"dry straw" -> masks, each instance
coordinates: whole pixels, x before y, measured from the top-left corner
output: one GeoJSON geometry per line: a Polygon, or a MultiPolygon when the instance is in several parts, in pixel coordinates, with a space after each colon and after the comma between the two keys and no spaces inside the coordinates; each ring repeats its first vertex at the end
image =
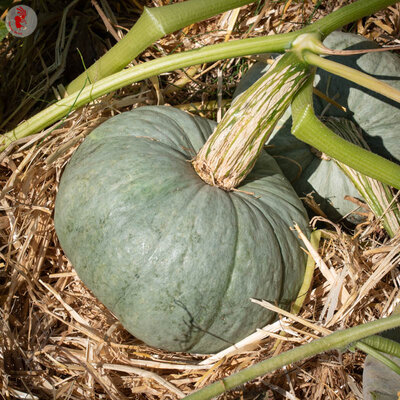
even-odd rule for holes
{"type": "MultiPolygon", "coordinates": [[[[313,223],[324,227],[318,252],[311,251],[316,265],[310,290],[298,316],[278,310],[281,319],[270,326],[264,327],[235,347],[211,357],[166,352],[146,346],[127,333],[113,316],[84,287],[60,248],[53,228],[53,209],[59,180],[65,165],[85,136],[96,126],[114,114],[137,106],[165,101],[176,106],[192,101],[204,106],[205,111],[193,110],[209,116],[206,86],[218,87],[216,70],[222,66],[226,80],[232,86],[236,83],[227,79],[239,64],[237,59],[227,64],[219,63],[205,73],[209,66],[204,65],[190,71],[190,76],[180,72],[164,76],[161,85],[153,81],[134,86],[105,97],[71,114],[61,126],[52,127],[41,133],[19,141],[0,156],[0,389],[3,398],[32,399],[176,399],[216,380],[271,356],[336,330],[361,324],[390,314],[399,301],[399,269],[400,236],[389,240],[370,212],[366,210],[367,222],[352,232],[319,216],[313,223]]],[[[360,399],[363,354],[330,352],[278,371],[253,382],[223,397],[250,399],[360,399]]],[[[253,5],[242,8],[239,13],[233,13],[191,26],[182,33],[173,34],[159,41],[154,49],[143,54],[143,60],[168,52],[180,45],[185,49],[224,40],[227,33],[237,39],[251,27],[250,36],[285,32],[297,29],[304,21],[318,19],[348,1],[330,1],[317,8],[317,2],[307,0],[303,2],[267,2],[258,9],[253,5]],[[240,31],[230,32],[233,17],[240,31]]],[[[387,44],[393,44],[391,35],[398,34],[400,10],[398,6],[356,23],[354,31],[387,44]]],[[[273,305],[261,301],[260,305],[276,310],[273,305]]],[[[303,248],[308,252],[312,250],[306,241],[303,248]]],[[[162,0],[154,0],[152,5],[162,5],[162,0]]],[[[236,72],[236,81],[242,73],[236,72]]]]}

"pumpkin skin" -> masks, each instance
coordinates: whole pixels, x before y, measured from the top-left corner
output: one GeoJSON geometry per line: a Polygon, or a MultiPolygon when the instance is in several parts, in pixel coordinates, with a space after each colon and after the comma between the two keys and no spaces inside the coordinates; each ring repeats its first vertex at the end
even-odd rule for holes
{"type": "Polygon", "coordinates": [[[215,126],[214,122],[166,106],[146,106],[111,118],[91,132],[73,155],[62,176],[55,206],[55,227],[61,245],[82,280],[100,301],[114,313],[128,331],[149,345],[167,350],[200,353],[213,353],[231,345],[276,318],[271,312],[250,302],[249,298],[263,298],[287,307],[297,296],[304,275],[305,255],[300,248],[296,234],[289,229],[295,221],[305,233],[308,229],[308,220],[301,202],[271,156],[264,152],[239,190],[255,193],[251,195],[238,191],[228,192],[208,185],[199,178],[189,162],[205,142],[215,126]]]}
{"type": "MultiPolygon", "coordinates": [[[[358,206],[343,198],[347,195],[357,198],[362,198],[352,183],[334,161],[318,158],[308,145],[295,138],[290,132],[292,123],[289,109],[278,124],[272,136],[267,142],[269,154],[273,155],[285,175],[292,183],[299,197],[313,192],[313,197],[330,219],[337,220],[356,210],[358,206]]],[[[318,69],[314,86],[331,97],[340,94],[335,100],[347,108],[346,113],[333,106],[329,107],[324,114],[325,117],[333,116],[349,118],[362,129],[363,136],[373,151],[396,162],[400,161],[400,108],[398,104],[344,79],[318,69]]],[[[385,82],[400,89],[400,59],[396,54],[386,53],[368,53],[363,55],[327,57],[336,61],[367,73],[381,79],[386,77],[385,82]]],[[[333,32],[324,41],[325,46],[335,49],[375,48],[377,44],[358,35],[340,32],[333,32]]],[[[264,63],[256,63],[244,77],[238,86],[235,96],[248,88],[265,73],[269,66],[264,63]]],[[[320,115],[328,103],[314,95],[314,106],[316,115],[320,115]]],[[[362,218],[352,213],[347,220],[353,223],[361,222],[362,218]]]]}

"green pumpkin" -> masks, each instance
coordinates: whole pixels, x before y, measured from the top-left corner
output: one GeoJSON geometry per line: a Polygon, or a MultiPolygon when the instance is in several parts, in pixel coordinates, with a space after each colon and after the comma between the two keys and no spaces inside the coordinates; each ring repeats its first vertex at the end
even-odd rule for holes
{"type": "Polygon", "coordinates": [[[262,298],[286,308],[296,297],[303,279],[305,256],[295,232],[290,229],[295,222],[307,234],[308,220],[301,202],[271,156],[263,151],[251,173],[237,191],[228,192],[206,184],[197,176],[190,162],[216,126],[214,122],[166,106],[147,106],[113,117],[92,131],[73,155],[62,176],[55,206],[55,227],[61,245],[83,282],[120,320],[128,331],[151,346],[168,350],[201,353],[213,353],[231,345],[274,319],[274,314],[251,302],[249,298],[262,298]]]}
{"type": "MultiPolygon", "coordinates": [[[[309,193],[313,193],[313,197],[330,219],[337,220],[356,210],[358,206],[343,198],[347,195],[356,198],[361,198],[355,187],[333,160],[326,160],[315,152],[306,144],[298,140],[290,133],[292,122],[289,109],[278,124],[273,134],[267,143],[269,154],[273,155],[285,175],[292,183],[299,196],[303,197],[309,193]]],[[[400,161],[400,108],[398,104],[379,95],[360,87],[353,83],[318,69],[315,82],[317,88],[331,97],[340,95],[334,99],[348,109],[345,113],[331,105],[325,111],[324,116],[344,117],[350,119],[362,129],[363,136],[373,151],[396,162],[400,161]]],[[[336,61],[360,70],[381,79],[400,90],[400,59],[396,54],[386,53],[369,53],[362,55],[328,57],[336,61]]],[[[334,32],[324,40],[325,46],[335,49],[375,48],[377,44],[357,35],[340,32],[334,32]]],[[[243,78],[238,87],[235,96],[248,88],[267,71],[268,65],[261,63],[256,63],[243,78]]],[[[314,95],[314,104],[316,115],[320,115],[326,107],[328,103],[314,95]]],[[[357,223],[361,221],[360,217],[354,214],[347,218],[350,222],[357,223]]]]}

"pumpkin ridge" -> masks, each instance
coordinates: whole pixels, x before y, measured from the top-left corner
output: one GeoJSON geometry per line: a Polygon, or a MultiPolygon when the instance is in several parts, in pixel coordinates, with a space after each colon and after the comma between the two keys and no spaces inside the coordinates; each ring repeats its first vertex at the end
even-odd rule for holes
{"type": "MultiPolygon", "coordinates": [[[[272,191],[268,186],[264,186],[256,185],[252,182],[248,182],[244,181],[245,184],[238,189],[243,189],[247,192],[255,193],[253,194],[257,197],[250,196],[254,198],[259,197],[261,200],[263,196],[268,197],[272,197],[277,200],[281,201],[284,203],[289,203],[289,205],[299,212],[303,212],[303,209],[299,205],[292,202],[290,198],[284,196],[284,192],[281,191],[277,192],[272,191]]],[[[249,195],[245,193],[241,193],[238,190],[237,194],[247,198],[249,195]]],[[[261,173],[258,177],[262,179],[261,173]]],[[[269,205],[268,203],[268,207],[272,207],[269,205]]],[[[282,176],[284,174],[281,172],[282,176]]]]}
{"type": "MultiPolygon", "coordinates": [[[[275,209],[268,204],[261,201],[265,207],[267,207],[269,212],[268,214],[268,218],[265,218],[266,215],[265,210],[262,209],[256,200],[259,200],[244,194],[240,196],[249,209],[251,209],[254,214],[254,210],[255,210],[264,217],[263,220],[265,224],[266,222],[271,232],[276,232],[275,225],[275,218],[273,218],[273,225],[270,220],[273,214],[280,220],[280,216],[276,213],[275,209]]],[[[280,257],[280,264],[285,265],[282,255],[286,250],[282,248],[279,240],[275,236],[271,235],[270,239],[274,239],[274,244],[279,246],[280,252],[279,250],[280,257]]],[[[274,268],[275,271],[280,270],[281,280],[283,275],[283,268],[274,268]]],[[[282,292],[282,285],[280,288],[279,299],[280,299],[282,292]]],[[[263,299],[269,301],[273,301],[276,299],[263,299]]]]}
{"type": "MultiPolygon", "coordinates": [[[[201,335],[199,339],[193,347],[198,346],[205,335],[209,334],[213,335],[212,331],[208,331],[216,321],[221,311],[223,306],[224,300],[232,282],[233,272],[236,266],[238,239],[239,228],[238,221],[238,212],[235,203],[232,198],[230,192],[226,192],[219,188],[215,189],[221,190],[226,193],[232,205],[232,208],[235,212],[235,224],[236,228],[235,241],[234,247],[232,252],[235,254],[232,264],[232,267],[230,268],[229,279],[225,287],[224,294],[220,298],[218,306],[215,310],[213,317],[214,318],[210,318],[210,322],[207,327],[203,330],[203,334],[201,335]]],[[[221,340],[223,340],[231,345],[235,343],[231,343],[223,338],[217,337],[221,340]]],[[[209,185],[202,182],[206,185],[209,186],[209,185]]]]}
{"type": "MultiPolygon", "coordinates": [[[[141,138],[151,140],[155,142],[161,143],[174,149],[181,153],[187,159],[189,150],[195,154],[195,151],[190,140],[185,133],[184,126],[163,112],[159,113],[162,115],[163,123],[169,127],[174,126],[174,130],[170,129],[167,133],[160,129],[158,125],[153,123],[152,115],[152,111],[147,109],[141,110],[141,115],[136,115],[132,121],[139,125],[145,126],[145,130],[150,129],[154,133],[149,135],[143,134],[139,135],[135,134],[138,130],[135,125],[133,131],[127,130],[126,135],[130,138],[141,138]],[[155,131],[160,138],[153,137],[155,131]],[[179,132],[179,134],[173,134],[173,132],[179,132]],[[179,141],[183,141],[186,143],[179,143],[179,141]]],[[[89,136],[93,140],[114,140],[121,137],[125,137],[124,135],[118,134],[118,130],[111,128],[111,123],[106,122],[99,126],[102,129],[98,135],[94,130],[94,134],[89,136]]],[[[117,122],[124,123],[124,117],[131,117],[125,113],[117,115],[117,122]]]]}
{"type": "MultiPolygon", "coordinates": [[[[180,120],[176,121],[168,115],[165,112],[164,108],[160,106],[158,109],[162,113],[164,117],[170,121],[171,125],[178,127],[181,134],[180,138],[181,137],[185,138],[185,139],[191,147],[190,151],[191,149],[196,155],[196,150],[193,145],[191,138],[187,135],[185,133],[185,127],[182,125],[180,120]]],[[[190,122],[194,124],[197,128],[201,128],[200,124],[195,117],[190,115],[185,113],[189,120],[190,117],[192,117],[190,122]]],[[[202,130],[201,132],[201,136],[204,141],[205,142],[208,138],[208,134],[206,138],[204,135],[202,130]]],[[[174,111],[172,112],[176,113],[176,110],[174,107],[169,107],[174,111]]],[[[170,109],[168,109],[168,112],[170,112],[170,109]]],[[[181,113],[177,113],[178,114],[182,115],[181,113]]]]}
{"type": "Polygon", "coordinates": [[[216,126],[216,124],[214,121],[210,120],[207,119],[206,121],[200,120],[196,118],[195,117],[194,122],[198,128],[204,142],[205,143],[210,135],[209,134],[205,135],[204,130],[201,129],[201,127],[202,123],[206,122],[211,128],[214,124],[215,125],[214,130],[216,126]]]}
{"type": "Polygon", "coordinates": [[[195,153],[194,154],[190,159],[192,160],[197,154],[200,150],[202,146],[206,143],[207,139],[211,136],[213,132],[216,128],[217,124],[215,121],[198,117],[198,116],[194,115],[193,121],[196,127],[196,132],[200,135],[201,143],[198,147],[193,141],[192,134],[188,139],[193,147],[195,153]],[[208,126],[211,129],[209,133],[204,129],[204,125],[208,126]]]}
{"type": "MultiPolygon", "coordinates": [[[[279,247],[279,255],[281,268],[273,268],[273,271],[280,270],[280,279],[275,281],[281,282],[279,295],[277,298],[281,306],[285,307],[289,305],[285,299],[288,291],[290,293],[291,288],[286,291],[284,289],[283,283],[288,281],[284,279],[292,272],[293,268],[296,264],[296,255],[290,252],[291,242],[290,235],[294,236],[288,225],[287,230],[287,235],[282,236],[279,229],[275,229],[280,225],[281,221],[287,220],[272,206],[266,201],[262,201],[262,194],[259,202],[256,198],[245,194],[237,193],[246,201],[247,205],[257,209],[264,217],[264,222],[268,222],[269,229],[275,234],[269,237],[274,240],[274,245],[279,247]],[[284,255],[288,256],[285,259],[284,255]],[[260,202],[262,205],[260,208],[260,202]]],[[[301,211],[299,207],[288,202],[288,199],[282,197],[282,201],[291,206],[297,215],[301,211]]],[[[268,195],[276,197],[275,193],[272,193],[267,191],[268,195]]],[[[292,221],[293,225],[296,223],[301,223],[301,221],[292,221]]],[[[268,301],[274,301],[277,299],[264,299],[268,301]]]]}
{"type": "MultiPolygon", "coordinates": [[[[232,203],[235,209],[236,215],[238,215],[238,204],[243,205],[254,215],[259,216],[254,219],[258,221],[262,220],[265,224],[267,224],[270,232],[275,232],[270,222],[261,208],[257,206],[257,199],[253,198],[256,201],[249,201],[249,195],[238,192],[229,193],[236,198],[238,203],[236,205],[231,196],[232,203]]],[[[230,288],[235,268],[237,268],[237,263],[235,260],[231,272],[229,284],[226,285],[226,289],[224,295],[224,300],[229,299],[228,292],[230,288]]],[[[237,239],[235,249],[235,259],[237,259],[237,245],[239,238],[239,224],[237,226],[237,232],[236,237],[237,239]]],[[[250,304],[250,297],[256,297],[257,293],[253,294],[249,294],[248,300],[250,304]]],[[[217,315],[220,314],[220,311],[224,305],[224,301],[221,301],[221,305],[217,315]]],[[[263,322],[268,320],[264,313],[263,322]]],[[[279,295],[280,300],[282,290],[280,286],[279,295]]],[[[280,263],[282,267],[282,257],[280,256],[280,263]]],[[[238,216],[236,219],[237,225],[239,221],[239,219],[238,216]]],[[[275,245],[277,240],[273,237],[275,245]]],[[[274,268],[274,270],[283,269],[281,268],[274,268]]],[[[273,279],[274,283],[277,279],[273,279]]],[[[282,270],[280,275],[282,277],[282,270]]],[[[269,283],[265,281],[266,285],[269,283]]],[[[260,320],[259,322],[261,325],[262,323],[260,320]]],[[[273,302],[276,299],[272,299],[273,302]]],[[[248,332],[249,335],[252,332],[248,332]]]]}
{"type": "MultiPolygon", "coordinates": [[[[178,149],[183,148],[185,155],[188,159],[192,159],[197,153],[200,148],[206,141],[212,132],[216,123],[213,121],[183,112],[178,112],[174,107],[156,106],[147,106],[150,107],[157,107],[157,112],[163,115],[163,118],[170,121],[169,124],[178,128],[180,135],[178,136],[173,135],[176,139],[185,140],[186,144],[185,149],[177,143],[173,143],[178,149]],[[195,125],[191,127],[191,135],[185,134],[187,128],[184,123],[184,122],[195,125]],[[193,141],[193,135],[198,135],[197,139],[200,139],[200,142],[197,146],[193,141]],[[207,127],[212,128],[209,133],[207,127]],[[176,120],[172,117],[177,117],[180,119],[176,120]],[[175,114],[171,117],[170,113],[175,114]],[[185,121],[182,121],[184,117],[185,121]]],[[[144,113],[152,113],[153,111],[146,109],[144,113]]],[[[158,132],[164,133],[157,128],[158,132]]],[[[143,109],[148,107],[142,107],[143,109]]]]}
{"type": "MultiPolygon", "coordinates": [[[[186,205],[187,206],[194,201],[194,199],[198,193],[202,190],[204,186],[202,181],[199,178],[199,182],[194,183],[190,182],[185,186],[180,189],[180,192],[188,190],[188,191],[192,191],[194,193],[191,199],[186,205]],[[197,186],[196,190],[195,191],[194,187],[197,186]]],[[[174,229],[176,228],[175,224],[170,224],[173,225],[167,228],[164,228],[164,235],[166,235],[171,234],[174,229]]],[[[160,241],[157,246],[154,247],[152,252],[149,256],[149,261],[157,251],[161,245],[160,241]]],[[[173,188],[172,191],[167,194],[169,195],[173,194],[173,188]]]]}
{"type": "MultiPolygon", "coordinates": [[[[151,144],[152,148],[147,148],[150,157],[154,152],[161,152],[164,157],[173,158],[176,165],[180,165],[186,166],[187,162],[187,158],[185,154],[184,154],[174,146],[155,140],[150,137],[142,136],[133,136],[132,139],[144,141],[147,141],[151,144]],[[161,148],[161,150],[156,148],[157,147],[161,148]]],[[[145,181],[150,178],[153,171],[144,171],[142,174],[134,176],[127,181],[121,181],[121,185],[125,185],[128,183],[136,183],[145,181]]],[[[119,139],[122,141],[126,140],[122,136],[113,138],[109,140],[115,145],[116,140],[119,139]]],[[[185,188],[192,183],[192,177],[188,178],[186,177],[185,182],[186,180],[185,188]]],[[[108,147],[107,144],[107,139],[103,139],[104,146],[102,144],[103,150],[108,147]]],[[[115,181],[114,186],[107,188],[115,191],[118,187],[115,181]]],[[[180,179],[182,179],[187,175],[180,172],[180,179]]],[[[167,192],[167,194],[171,194],[175,189],[171,187],[170,191],[167,192]]],[[[104,161],[102,161],[99,166],[101,168],[104,161]]],[[[203,182],[200,179],[199,177],[199,182],[203,182]]],[[[189,170],[190,165],[186,170],[189,170]]],[[[183,168],[180,166],[179,169],[183,168]]],[[[120,160],[118,164],[122,161],[120,160]]]]}
{"type": "MultiPolygon", "coordinates": [[[[183,161],[187,161],[188,156],[187,151],[188,150],[184,148],[176,143],[165,143],[156,139],[154,139],[150,137],[142,137],[136,136],[135,138],[152,141],[152,142],[156,142],[155,144],[165,147],[169,149],[183,157],[183,161]]],[[[162,133],[162,130],[158,132],[162,133]]]]}
{"type": "MultiPolygon", "coordinates": [[[[253,197],[254,199],[258,198],[262,199],[263,196],[268,197],[274,197],[274,199],[279,200],[283,202],[288,202],[288,198],[281,194],[281,192],[275,193],[277,192],[270,191],[268,187],[259,187],[258,185],[254,185],[250,182],[244,186],[246,191],[252,191],[250,192],[255,194],[253,195],[249,195],[246,193],[241,194],[243,198],[247,196],[253,197]]],[[[300,208],[290,203],[290,205],[296,207],[300,212],[300,208]]]]}
{"type": "MultiPolygon", "coordinates": [[[[185,134],[183,126],[168,115],[163,114],[164,118],[166,119],[171,126],[175,126],[181,135],[171,138],[168,136],[169,141],[171,141],[171,144],[167,144],[172,148],[180,153],[187,159],[189,151],[195,154],[195,150],[193,146],[189,137],[185,134]],[[175,142],[174,139],[184,139],[186,143],[187,148],[182,147],[182,145],[175,142]]],[[[167,135],[157,126],[151,129],[155,130],[153,131],[158,131],[161,135],[167,138],[167,135]]]]}

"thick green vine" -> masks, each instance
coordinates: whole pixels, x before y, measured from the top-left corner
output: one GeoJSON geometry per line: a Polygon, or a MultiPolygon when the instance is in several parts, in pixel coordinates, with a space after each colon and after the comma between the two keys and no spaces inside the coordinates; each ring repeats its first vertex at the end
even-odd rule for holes
{"type": "Polygon", "coordinates": [[[318,339],[304,345],[300,346],[254,365],[210,385],[184,398],[187,400],[203,400],[210,399],[238,386],[257,377],[264,375],[277,369],[323,352],[335,349],[342,349],[354,342],[375,334],[395,327],[400,326],[400,315],[395,315],[375,321],[374,321],[348,329],[335,332],[323,338],[318,339]]]}
{"type": "Polygon", "coordinates": [[[84,83],[86,75],[81,84],[72,87],[75,92],[40,112],[11,131],[3,135],[0,141],[0,151],[14,141],[37,132],[55,122],[59,120],[73,110],[82,106],[107,93],[138,81],[163,73],[201,63],[210,62],[223,59],[267,52],[282,52],[290,48],[294,40],[300,35],[305,33],[316,32],[323,38],[333,31],[347,24],[398,2],[393,0],[359,0],[336,11],[316,22],[296,32],[257,38],[246,39],[213,45],[182,53],[168,56],[139,65],[117,73],[102,79],[85,87],[84,83]]]}

